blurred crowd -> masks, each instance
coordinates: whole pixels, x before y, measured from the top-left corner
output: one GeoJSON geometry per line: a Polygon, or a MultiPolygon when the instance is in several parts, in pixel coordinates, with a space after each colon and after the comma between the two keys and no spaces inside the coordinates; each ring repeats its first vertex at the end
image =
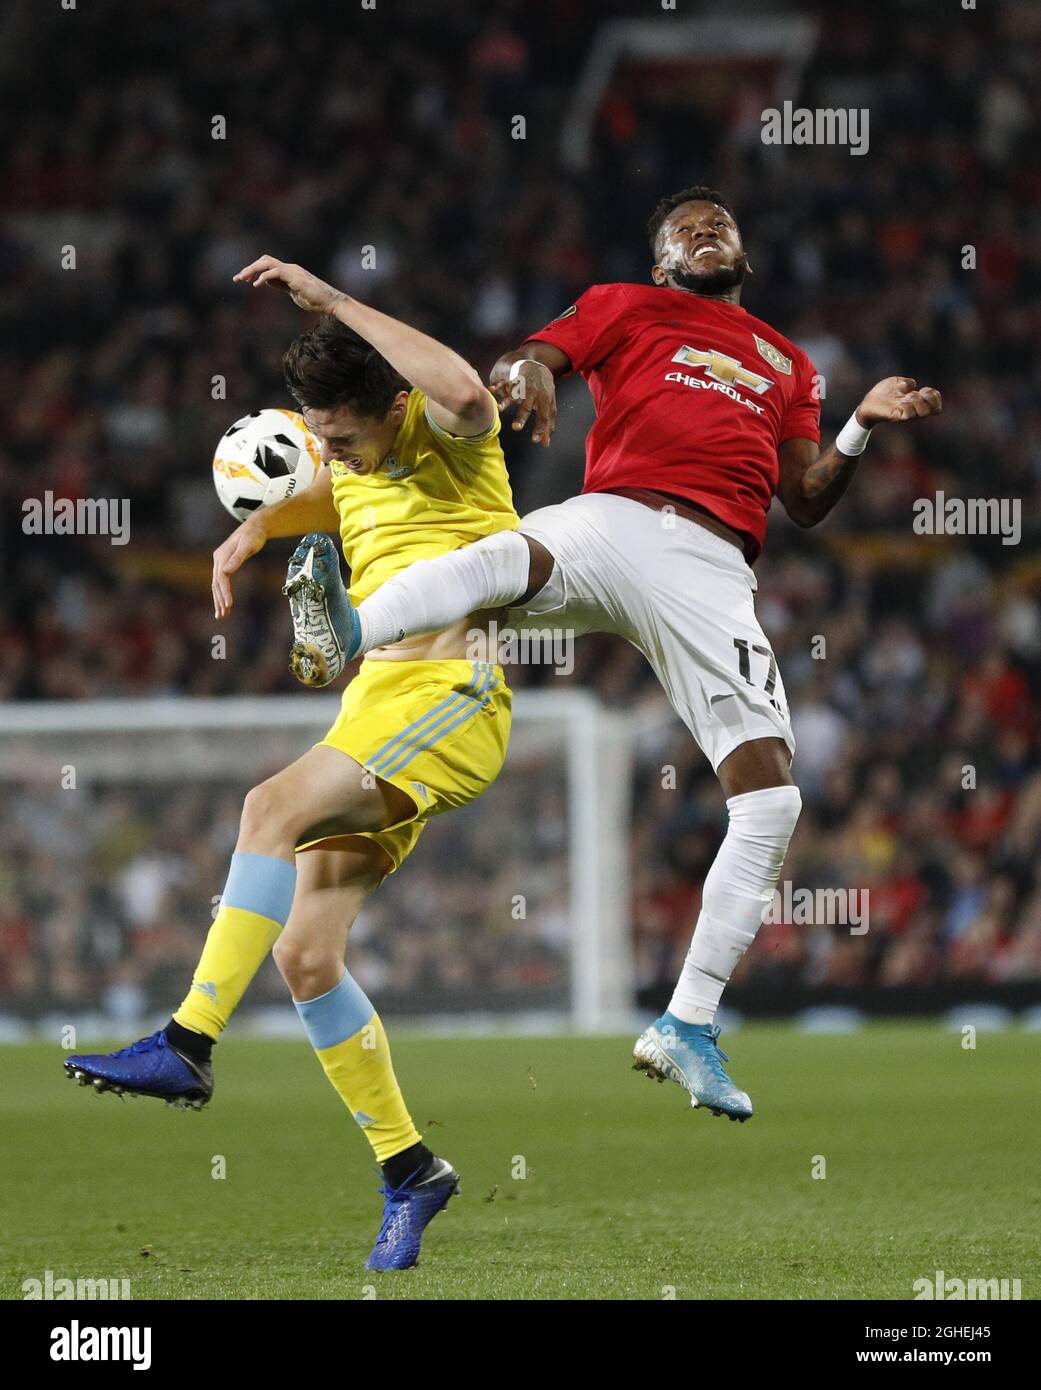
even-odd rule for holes
{"type": "MultiPolygon", "coordinates": [[[[30,783],[0,807],[0,1007],[16,1016],[101,1014],[130,1026],[156,1008],[173,1008],[184,994],[224,883],[248,781],[235,786],[190,779],[165,782],[90,783],[59,796],[30,783]]],[[[407,872],[392,875],[365,907],[351,935],[351,970],[386,1012],[431,1015],[444,1010],[481,1014],[499,1009],[568,1008],[568,861],[563,769],[534,756],[518,764],[477,804],[431,823],[408,861],[407,872]]],[[[287,989],[269,957],[249,990],[249,1010],[288,1003],[287,989]]]]}
{"type": "MultiPolygon", "coordinates": [[[[113,0],[68,11],[16,5],[4,21],[0,276],[0,701],[291,691],[277,553],[243,573],[222,659],[215,660],[207,557],[230,525],[213,496],[208,464],[216,438],[240,414],[284,401],[279,355],[305,321],[284,297],[231,285],[231,274],[262,251],[297,260],[356,294],[447,340],[482,370],[597,281],[647,279],[646,219],[660,195],[699,181],[722,187],[736,211],[754,265],[743,303],[803,346],[827,380],[823,430],[832,435],[871,382],[899,370],[943,389],[945,414],[923,426],[877,430],[851,492],[821,529],[799,532],[776,509],[758,574],[760,619],[775,646],[793,714],[805,811],[784,873],[796,885],[870,887],[871,930],[768,926],[741,968],[741,983],[883,985],[1041,981],[1041,545],[1041,168],[1037,161],[1041,11],[1025,0],[950,14],[944,27],[915,0],[799,4],[819,22],[819,40],[791,98],[799,105],[869,108],[871,151],[762,145],[758,113],[774,101],[761,67],[724,64],[700,74],[649,60],[619,66],[597,113],[587,167],[564,165],[560,139],[598,24],[647,12],[622,0],[499,0],[476,9],[424,0],[354,12],[310,1],[227,0],[185,25],[183,4],[151,0],[146,25],[113,0]],[[131,499],[131,539],[23,535],[21,502],[45,494],[131,499]],[[1023,540],[914,533],[913,504],[934,495],[1020,499],[1023,540]]],[[[0,858],[4,998],[80,998],[121,987],[174,995],[197,952],[200,914],[232,840],[238,789],[215,802],[189,789],[158,808],[130,786],[101,791],[89,817],[70,826],[34,792],[6,796],[0,858]]],[[[555,993],[566,985],[559,891],[512,936],[482,920],[482,884],[528,843],[505,809],[494,853],[482,829],[464,892],[417,851],[372,937],[370,969],[388,991],[555,993]]],[[[697,912],[701,881],[723,831],[723,801],[705,760],[674,725],[640,745],[632,863],[639,985],[650,993],[675,977],[697,912]]],[[[578,486],[588,406],[581,383],[562,392],[562,425],[548,455],[512,436],[505,442],[520,511],[560,499],[578,486]]],[[[664,701],[639,654],[612,638],[582,638],[572,677],[517,667],[514,685],[580,683],[610,705],[654,712],[664,701]]],[[[734,24],[765,23],[795,6],[734,4],[734,24]]],[[[549,805],[528,808],[536,825],[552,816],[560,791],[547,780],[549,805]]]]}

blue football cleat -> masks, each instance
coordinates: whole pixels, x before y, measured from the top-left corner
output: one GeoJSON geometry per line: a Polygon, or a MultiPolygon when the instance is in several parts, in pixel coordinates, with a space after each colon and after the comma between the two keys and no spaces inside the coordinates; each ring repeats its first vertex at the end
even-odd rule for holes
{"type": "Polygon", "coordinates": [[[720,1031],[719,1026],[686,1024],[667,1011],[641,1034],[634,1047],[634,1068],[659,1081],[674,1080],[690,1094],[692,1107],[708,1108],[716,1116],[727,1114],[731,1120],[745,1121],[753,1115],[753,1108],[749,1096],[734,1085],[721,1063],[730,1059],[718,1047],[717,1041],[720,1031]]]}
{"type": "Polygon", "coordinates": [[[315,687],[327,686],[340,675],[345,665],[358,651],[361,641],[360,620],[343,584],[335,546],[329,537],[321,533],[311,533],[302,540],[290,560],[283,592],[289,598],[294,632],[289,668],[301,683],[315,687]]]}
{"type": "Polygon", "coordinates": [[[433,1217],[445,1207],[452,1196],[460,1192],[459,1174],[444,1159],[436,1158],[425,1171],[414,1174],[396,1189],[386,1183],[379,1189],[385,1200],[382,1224],[375,1244],[365,1266],[370,1270],[410,1269],[418,1263],[423,1232],[433,1217]]]}
{"type": "Polygon", "coordinates": [[[91,1085],[98,1094],[109,1090],[118,1095],[147,1096],[163,1099],[175,1108],[200,1110],[212,1097],[214,1086],[211,1064],[197,1062],[171,1046],[162,1029],[152,1035],[114,1053],[72,1056],[64,1061],[66,1075],[83,1086],[91,1085]]]}

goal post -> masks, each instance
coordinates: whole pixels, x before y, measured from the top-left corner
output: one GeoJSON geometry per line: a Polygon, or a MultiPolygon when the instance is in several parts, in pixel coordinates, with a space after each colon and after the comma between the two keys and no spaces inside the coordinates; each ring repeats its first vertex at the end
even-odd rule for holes
{"type": "Polygon", "coordinates": [[[563,166],[575,173],[587,173],[593,156],[594,134],[598,114],[614,83],[624,74],[629,88],[662,109],[675,109],[680,130],[683,111],[693,103],[716,115],[729,104],[738,108],[755,93],[776,101],[797,91],[801,75],[815,48],[820,26],[814,16],[757,13],[753,15],[727,14],[700,15],[686,18],[674,14],[665,25],[657,18],[614,18],[599,24],[562,121],[560,153],[563,166]]]}
{"type": "MultiPolygon", "coordinates": [[[[471,806],[433,818],[402,871],[389,877],[359,919],[349,955],[351,967],[388,1017],[437,1028],[605,1031],[629,1027],[633,1009],[629,866],[633,763],[631,722],[581,689],[518,691],[508,759],[496,783],[471,806]]],[[[91,986],[103,989],[110,972],[126,970],[148,1011],[170,1007],[163,990],[174,966],[154,967],[154,952],[182,959],[198,943],[223,884],[195,867],[184,827],[225,866],[233,838],[233,811],[249,787],[293,761],[327,730],[340,708],[337,695],[303,694],[282,696],[45,702],[0,705],[0,789],[3,793],[4,853],[22,861],[12,911],[34,930],[45,928],[48,863],[63,853],[67,869],[95,880],[110,865],[109,899],[128,957],[92,965],[91,986]],[[150,875],[174,883],[181,936],[171,942],[161,906],[150,915],[139,883],[150,875]],[[122,815],[133,821],[136,854],[121,860],[105,827],[122,815]]],[[[245,1023],[271,1014],[285,999],[271,966],[239,1010],[245,1023]]],[[[16,1007],[0,987],[0,1016],[16,1007]]],[[[33,1000],[19,999],[31,1021],[33,1000]]]]}

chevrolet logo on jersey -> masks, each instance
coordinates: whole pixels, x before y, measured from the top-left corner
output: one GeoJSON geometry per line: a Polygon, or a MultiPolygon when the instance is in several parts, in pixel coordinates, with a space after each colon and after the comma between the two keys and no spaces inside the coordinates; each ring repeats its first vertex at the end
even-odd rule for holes
{"type": "Polygon", "coordinates": [[[744,367],[740,361],[713,349],[702,350],[685,345],[678,350],[671,360],[684,365],[702,367],[708,376],[730,387],[742,387],[759,395],[765,394],[775,383],[769,378],[755,373],[744,367]]]}

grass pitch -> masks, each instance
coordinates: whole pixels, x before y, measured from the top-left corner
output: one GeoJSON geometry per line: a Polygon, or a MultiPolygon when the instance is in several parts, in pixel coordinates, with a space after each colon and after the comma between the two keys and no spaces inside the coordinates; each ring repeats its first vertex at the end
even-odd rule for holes
{"type": "Polygon", "coordinates": [[[397,1073],[427,1142],[461,1169],[464,1192],[429,1226],[420,1268],[401,1274],[368,1275],[362,1266],[381,1220],[378,1181],[367,1146],[304,1043],[227,1039],[216,1051],[216,1101],[200,1114],[175,1112],[154,1101],[97,1097],[65,1080],[58,1046],[5,1046],[0,1104],[6,1177],[2,1186],[2,1297],[20,1299],[26,1278],[128,1278],[133,1298],[266,1299],[428,1299],[727,1299],[910,1298],[916,1277],[1020,1278],[1024,1300],[1040,1293],[1041,1036],[1018,1031],[979,1035],[976,1051],[962,1050],[960,1035],[924,1025],[877,1025],[848,1036],[805,1036],[784,1027],[750,1026],[730,1035],[731,1073],[752,1095],[757,1115],[745,1126],[690,1110],[675,1084],[655,1085],[630,1069],[630,1039],[397,1040],[397,1073]]]}

